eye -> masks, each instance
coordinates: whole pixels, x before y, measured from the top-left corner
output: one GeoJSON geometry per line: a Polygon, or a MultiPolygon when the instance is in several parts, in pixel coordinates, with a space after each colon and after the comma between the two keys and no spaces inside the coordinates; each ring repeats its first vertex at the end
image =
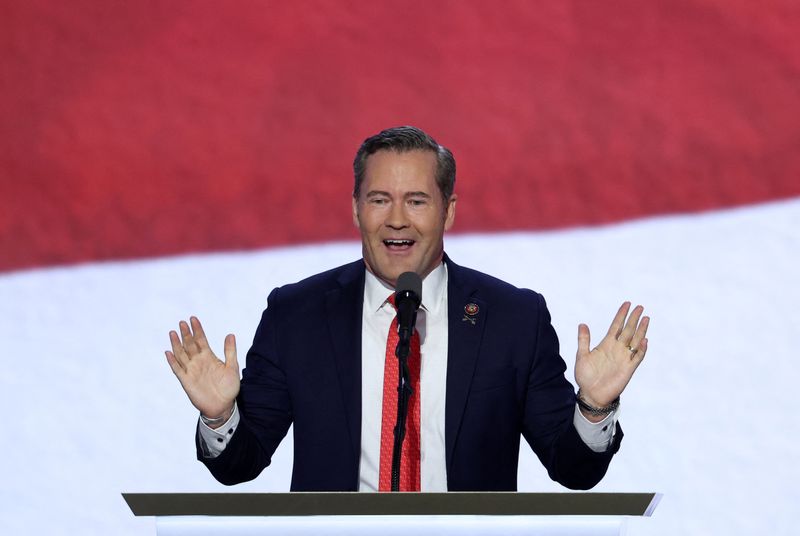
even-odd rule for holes
{"type": "Polygon", "coordinates": [[[374,198],[370,198],[369,203],[375,205],[383,205],[387,203],[388,201],[387,199],[378,197],[372,197],[374,198]]]}
{"type": "Polygon", "coordinates": [[[423,206],[427,204],[427,200],[423,198],[413,198],[408,200],[408,202],[411,206],[415,207],[419,207],[423,206]]]}

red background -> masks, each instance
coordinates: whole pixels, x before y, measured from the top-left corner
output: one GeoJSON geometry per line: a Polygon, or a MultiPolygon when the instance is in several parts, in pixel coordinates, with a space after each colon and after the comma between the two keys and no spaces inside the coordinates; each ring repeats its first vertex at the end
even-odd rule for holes
{"type": "Polygon", "coordinates": [[[363,138],[383,128],[400,124],[419,125],[454,151],[458,162],[459,211],[455,232],[550,228],[603,223],[657,214],[696,211],[800,195],[800,9],[795,2],[731,0],[508,2],[499,4],[480,1],[130,2],[99,0],[63,1],[0,1],[0,271],[50,264],[357,238],[349,217],[352,157],[363,138]]]}

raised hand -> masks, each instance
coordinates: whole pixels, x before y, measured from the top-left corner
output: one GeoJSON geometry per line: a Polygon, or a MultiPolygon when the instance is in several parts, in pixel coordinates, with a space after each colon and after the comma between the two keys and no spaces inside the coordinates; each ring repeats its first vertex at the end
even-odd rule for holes
{"type": "Polygon", "coordinates": [[[174,330],[169,333],[172,350],[165,352],[168,363],[194,406],[205,416],[212,419],[223,417],[227,420],[233,409],[234,402],[240,387],[239,368],[236,355],[235,337],[231,334],[226,336],[224,346],[225,363],[219,360],[211,350],[199,320],[195,317],[190,317],[191,326],[184,321],[179,322],[180,336],[174,330]]]}
{"type": "Polygon", "coordinates": [[[575,370],[575,378],[585,402],[596,407],[605,407],[615,400],[622,392],[645,355],[648,341],[646,335],[649,323],[649,316],[642,317],[643,306],[635,307],[628,318],[631,302],[625,302],[619,309],[611,324],[607,333],[599,345],[590,351],[590,334],[588,326],[580,324],[578,330],[578,347],[575,370]]]}

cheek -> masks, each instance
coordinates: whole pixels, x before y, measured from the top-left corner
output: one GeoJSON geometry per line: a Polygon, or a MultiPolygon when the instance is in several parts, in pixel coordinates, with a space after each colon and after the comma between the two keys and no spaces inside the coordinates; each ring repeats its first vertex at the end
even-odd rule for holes
{"type": "Polygon", "coordinates": [[[362,237],[367,237],[375,233],[375,227],[370,218],[369,214],[362,211],[354,216],[354,222],[356,226],[359,230],[362,237]]]}
{"type": "Polygon", "coordinates": [[[445,229],[445,223],[438,214],[434,217],[428,217],[420,221],[417,227],[421,233],[431,240],[435,239],[442,235],[445,229]]]}

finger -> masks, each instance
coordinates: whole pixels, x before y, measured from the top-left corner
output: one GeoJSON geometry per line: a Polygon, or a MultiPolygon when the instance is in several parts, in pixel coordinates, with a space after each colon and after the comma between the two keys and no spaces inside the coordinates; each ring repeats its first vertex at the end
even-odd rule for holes
{"type": "Polygon", "coordinates": [[[186,352],[187,356],[190,360],[192,355],[198,353],[198,349],[196,344],[191,333],[189,325],[184,321],[180,321],[179,326],[181,337],[182,344],[186,352]]]}
{"type": "Polygon", "coordinates": [[[239,369],[237,357],[235,336],[232,334],[228,334],[225,339],[224,346],[225,363],[226,367],[232,367],[238,371],[239,369]]]}
{"type": "Polygon", "coordinates": [[[172,350],[173,355],[180,364],[183,369],[186,369],[186,364],[189,359],[181,342],[178,335],[175,331],[170,331],[169,334],[172,350]]]}
{"type": "Polygon", "coordinates": [[[645,355],[648,347],[649,340],[645,337],[640,343],[639,347],[640,351],[638,356],[640,360],[644,358],[645,355]]]}
{"type": "Polygon", "coordinates": [[[586,355],[590,353],[590,330],[586,324],[579,324],[578,329],[578,357],[586,355]]]}
{"type": "Polygon", "coordinates": [[[631,341],[643,311],[643,306],[637,305],[631,313],[623,329],[618,336],[618,340],[622,342],[627,346],[632,346],[631,341]]]}
{"type": "Polygon", "coordinates": [[[193,335],[193,339],[200,350],[210,347],[209,346],[207,339],[201,324],[198,318],[193,315],[190,319],[191,326],[193,335]]]}
{"type": "Polygon", "coordinates": [[[631,355],[631,361],[634,366],[634,371],[640,365],[644,358],[647,350],[648,341],[645,337],[639,344],[636,351],[631,355]]]}
{"type": "Polygon", "coordinates": [[[174,353],[169,351],[165,351],[166,358],[169,365],[175,375],[179,378],[185,371],[185,369],[181,363],[176,359],[174,353]]]}
{"type": "Polygon", "coordinates": [[[644,316],[639,323],[629,345],[635,352],[641,351],[640,347],[641,343],[645,338],[646,334],[649,324],[650,319],[648,316],[644,316]]]}
{"type": "Polygon", "coordinates": [[[608,330],[607,335],[616,339],[618,338],[622,330],[624,322],[631,304],[626,300],[621,306],[615,316],[608,330]]]}

